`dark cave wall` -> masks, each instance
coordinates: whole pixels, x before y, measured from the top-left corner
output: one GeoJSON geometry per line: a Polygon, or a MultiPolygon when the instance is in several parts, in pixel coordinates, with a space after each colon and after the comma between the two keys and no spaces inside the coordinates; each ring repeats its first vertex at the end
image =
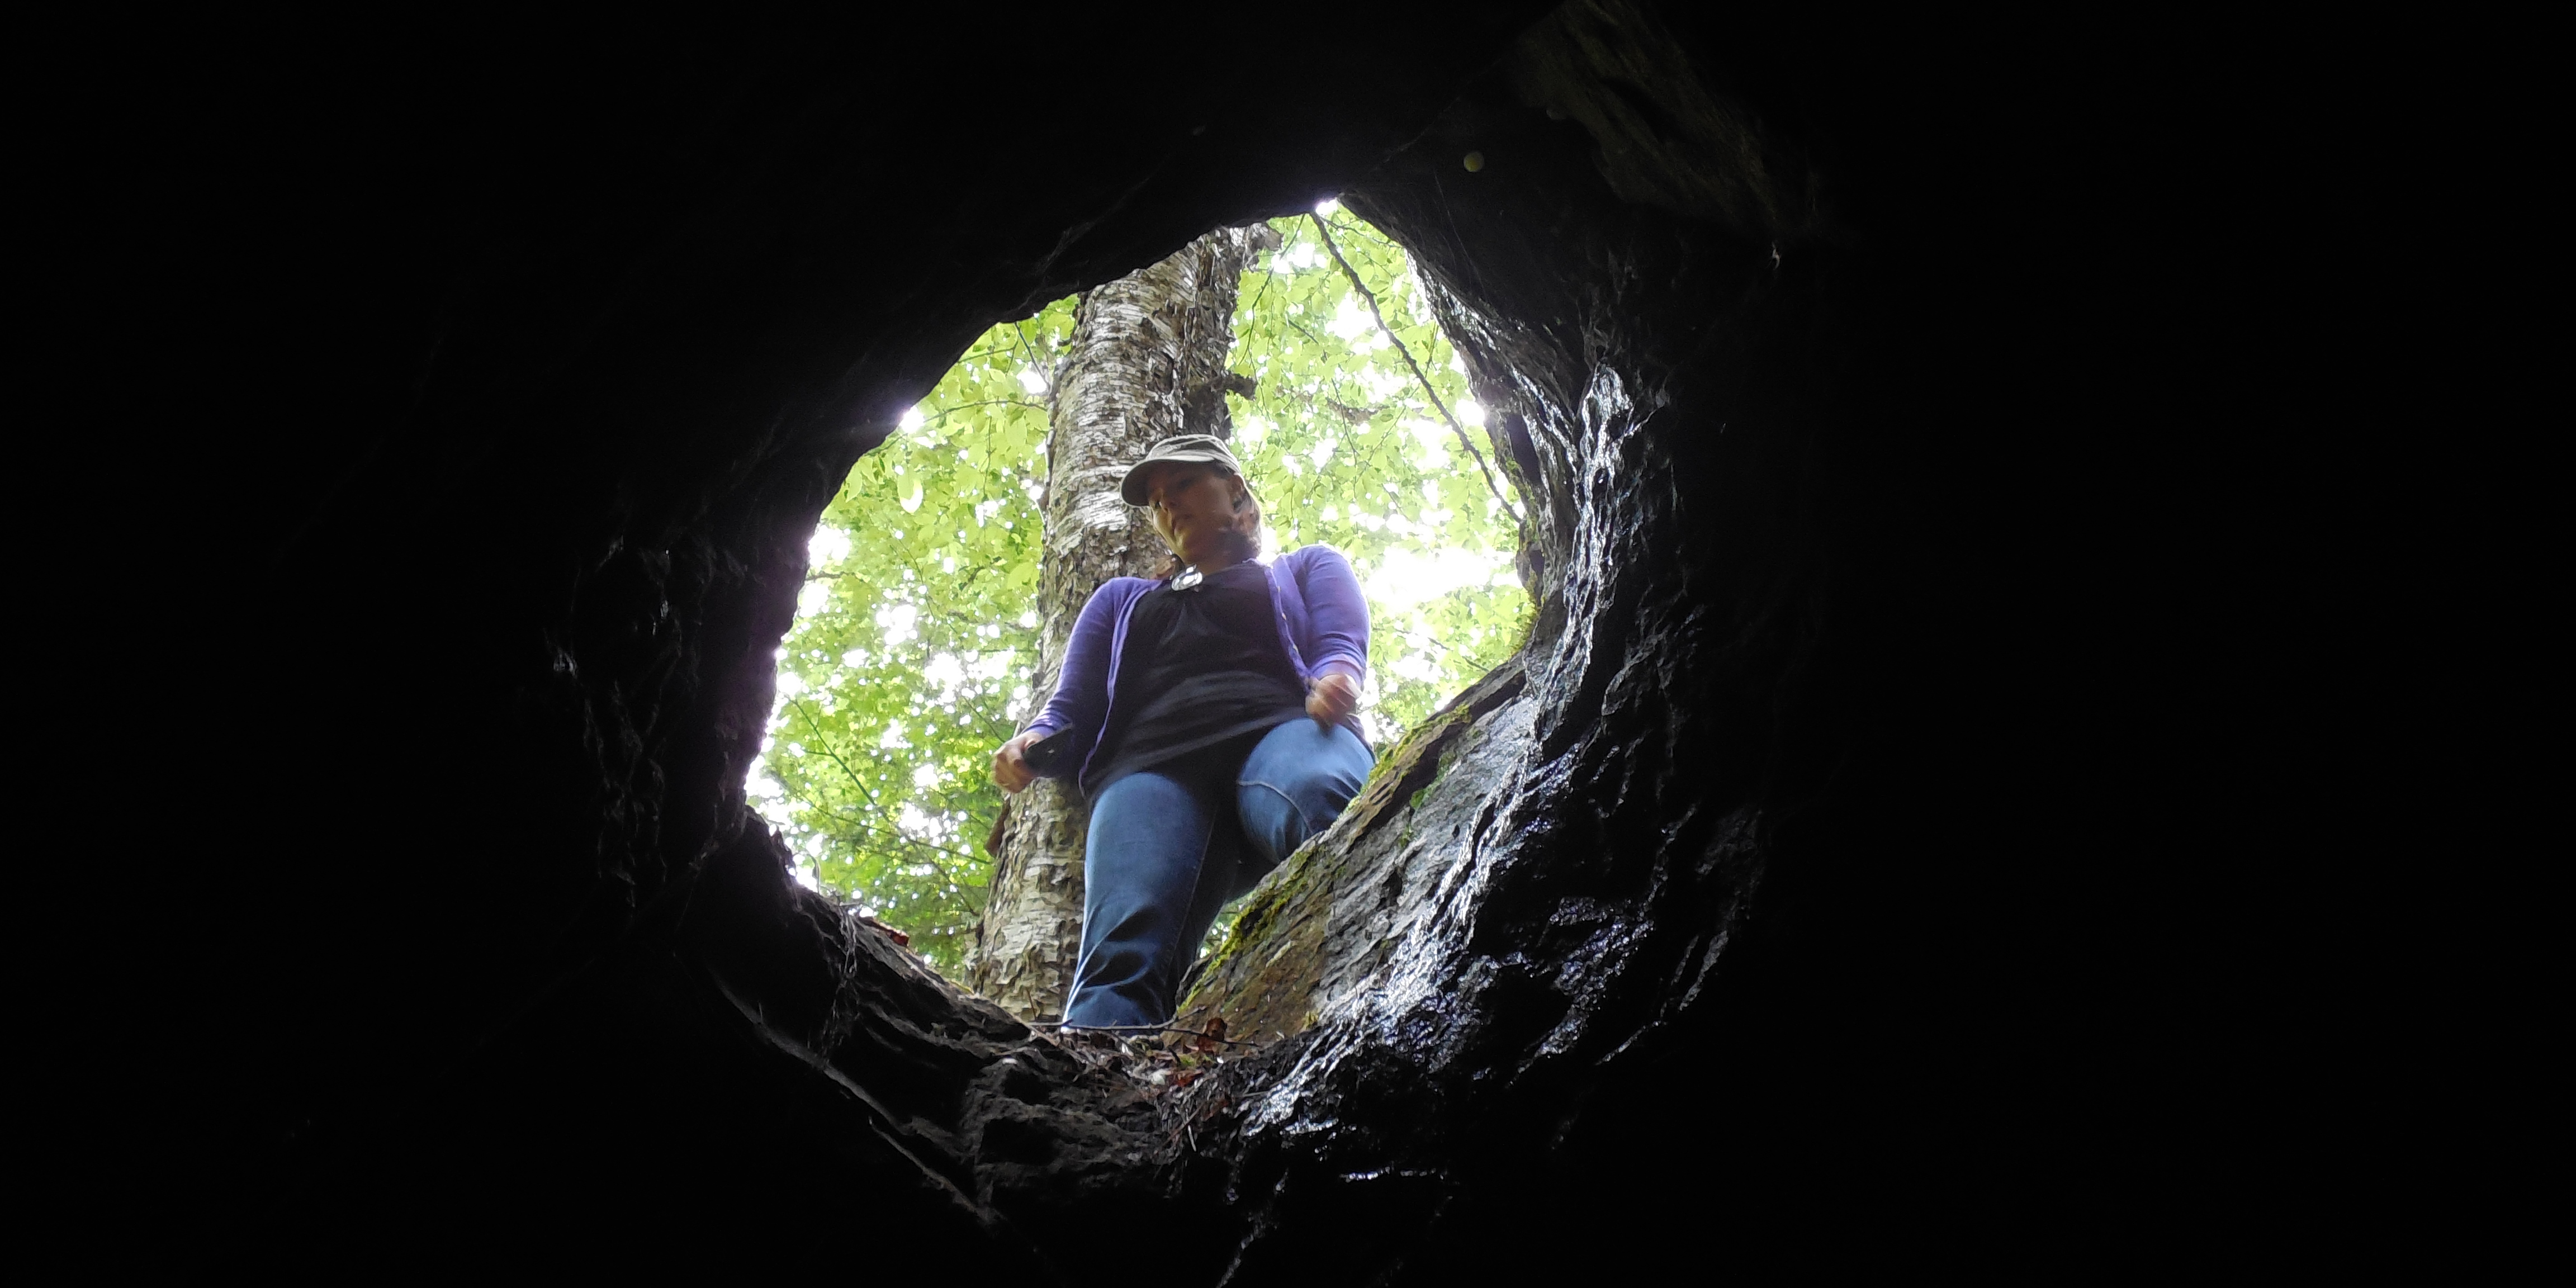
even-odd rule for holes
{"type": "MultiPolygon", "coordinates": [[[[850,464],[985,324],[1161,256],[1213,224],[1306,205],[1404,141],[1535,9],[1392,16],[1379,46],[1308,61],[1313,101],[1108,94],[1071,123],[1004,93],[1121,65],[1167,37],[1155,20],[1026,15],[1027,41],[984,50],[968,80],[888,28],[711,25],[491,39],[465,27],[314,34],[317,58],[166,130],[194,133],[189,182],[236,198],[187,228],[199,334],[237,336],[195,395],[240,428],[176,458],[241,490],[222,527],[248,586],[206,588],[233,683],[208,702],[234,776],[206,786],[195,814],[234,860],[167,956],[205,977],[182,1030],[198,1065],[185,1106],[84,1165],[111,1192],[139,1183],[161,1203],[221,1179],[247,1206],[205,1218],[254,1259],[317,1237],[342,1250],[535,1215],[611,1176],[711,1174],[694,1258],[755,1213],[802,1231],[773,1255],[796,1258],[853,1208],[900,1222],[917,1185],[812,1149],[812,1070],[766,1046],[727,995],[804,1041],[851,1027],[832,1002],[852,960],[840,927],[783,886],[777,854],[740,802],[812,519],[850,464]],[[318,763],[290,840],[273,840],[246,766],[318,763]],[[1383,57],[1414,70],[1383,85],[1383,57]],[[675,1136],[634,1126],[669,1114],[675,1136]]],[[[1262,19],[1199,17],[1188,39],[1211,51],[1257,44],[1262,19]]],[[[902,1086],[871,1085],[897,1119],[918,1109],[902,1086]]],[[[953,1119],[953,1068],[927,1092],[953,1119]]],[[[140,999],[159,987],[149,966],[123,982],[140,999]]]]}
{"type": "MultiPolygon", "coordinates": [[[[1936,596],[1893,533],[1942,528],[1886,476],[1931,474],[1857,370],[1889,363],[1888,336],[1870,323],[1888,271],[1832,209],[1789,121],[1635,72],[1686,57],[1675,30],[1632,9],[1570,9],[1538,27],[1401,156],[1355,183],[1346,200],[1415,249],[1527,488],[1542,504],[1543,608],[1523,674],[1487,700],[1404,806],[1354,818],[1282,876],[1280,921],[1328,927],[1311,967],[1252,943],[1236,957],[1268,973],[1217,982],[1194,1006],[1272,1022],[1310,1008],[1324,1021],[1247,1114],[1239,1173],[1279,1178],[1255,1225],[1329,1221],[1413,1283],[1578,1272],[1604,1255],[1644,1265],[1687,1254],[1703,1232],[1749,1270],[1809,1259],[1825,1274],[1859,1270],[1875,1253],[1835,1247],[1832,1227],[1853,1217],[1805,1171],[1886,1173],[1921,1165],[1908,1151],[1866,1147],[1826,1162],[1836,1136],[1979,1112],[1976,1073],[1906,1059],[1845,1076],[1845,1097],[1819,1097],[1809,1080],[1869,1057],[1831,1029],[1754,1039],[1733,962],[1781,923],[1766,902],[1777,855],[1817,813],[1903,811],[1916,805],[1899,779],[1960,753],[1888,724],[1883,713],[1955,661],[1936,596]],[[1640,162],[1601,118],[1598,102],[1661,125],[1660,157],[1640,162]],[[1884,1105],[1909,1080],[1946,1108],[1884,1105]],[[1471,177],[1456,162],[1472,149],[1486,161],[1471,177]],[[1344,1125],[1320,1142],[1304,1124],[1344,1125]]],[[[1906,1197],[1855,1222],[1870,1233],[1961,1257],[1982,1239],[1937,1182],[1918,1173],[1888,1184],[1906,1197]]],[[[1867,1027],[1921,1023],[1884,997],[1837,995],[1829,963],[1800,957],[1794,1002],[1867,1027]]],[[[1836,945],[1882,966],[1931,934],[1975,932],[1975,908],[1913,889],[1922,926],[1872,926],[1890,942],[1836,945]]],[[[1802,856],[1858,885],[1906,886],[1909,875],[1868,843],[1802,856]]],[[[1310,1248],[1255,1235],[1235,1268],[1251,1282],[1333,1264],[1310,1248]]],[[[2015,1187],[1988,1175],[1967,1183],[1969,1204],[2015,1187]]],[[[1897,818],[1894,837],[1922,849],[1920,819],[1897,818]]],[[[1953,1054],[1970,1066],[2010,1045],[1993,1041],[1953,1054]]],[[[2045,1245],[2052,1212],[2014,1233],[2045,1245]]]]}
{"type": "MultiPolygon", "coordinates": [[[[2325,972],[2269,970],[2321,853],[2365,887],[2433,833],[2354,767],[2351,628],[2388,628],[2374,598],[2428,582],[2401,523],[2352,548],[2319,541],[2359,504],[2327,410],[2277,376],[2352,334],[2328,270],[2374,243],[2311,214],[2354,181],[2327,172],[2333,122],[2262,87],[2262,41],[2196,62],[2188,32],[1663,11],[1655,40],[1619,39],[1616,7],[1590,7],[1507,55],[1534,8],[1384,14],[1383,48],[1323,43],[1293,100],[1211,96],[1185,76],[1038,110],[994,92],[1257,46],[1267,17],[1200,15],[1189,28],[1034,13],[963,66],[911,28],[656,27],[500,34],[444,23],[210,30],[126,60],[162,93],[70,99],[114,145],[64,149],[103,199],[59,317],[110,459],[84,465],[182,561],[89,515],[59,611],[144,670],[180,621],[197,648],[181,712],[119,709],[93,725],[183,728],[194,767],[96,862],[49,862],[35,942],[85,980],[38,1011],[56,1114],[43,1137],[64,1200],[182,1214],[144,1249],[203,1265],[466,1263],[512,1246],[570,1265],[751,1269],[836,1262],[860,1230],[904,1230],[982,1267],[1065,1255],[1104,1212],[1154,1210],[1193,1269],[1403,1268],[1418,1281],[1674,1256],[1832,1277],[1877,1263],[2134,1267],[2238,1230],[2313,1120],[2264,1062],[2340,1012],[2325,972]],[[1451,1008],[1328,1028],[1252,1073],[1296,1092],[1294,1121],[1215,1131],[1154,1168],[1126,1161],[1160,1122],[1022,1037],[792,890],[739,799],[812,519],[852,460],[985,323],[1162,255],[1211,225],[1299,206],[1331,190],[1401,234],[1482,339],[1478,378],[1527,436],[1500,444],[1549,502],[1550,664],[1520,708],[1531,735],[1475,893],[1408,948],[1451,1008]],[[101,589],[176,562],[151,630],[101,589]],[[134,884],[189,910],[132,932],[134,884]],[[961,168],[960,139],[1013,143],[961,168]]],[[[2445,705],[2401,692],[2370,716],[2420,731],[2445,705]]]]}

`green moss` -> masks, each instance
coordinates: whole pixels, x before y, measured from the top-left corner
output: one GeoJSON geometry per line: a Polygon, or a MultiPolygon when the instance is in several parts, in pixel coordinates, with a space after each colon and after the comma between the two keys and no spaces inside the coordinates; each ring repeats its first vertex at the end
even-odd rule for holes
{"type": "MultiPolygon", "coordinates": [[[[1480,714],[1468,699],[1479,694],[1478,686],[1472,686],[1434,717],[1417,726],[1388,753],[1380,758],[1352,808],[1384,815],[1400,810],[1406,817],[1396,839],[1399,850],[1413,839],[1410,815],[1418,809],[1427,792],[1443,778],[1466,745],[1463,735],[1480,714]],[[1424,755],[1437,755],[1427,777],[1400,802],[1378,798],[1381,789],[1390,793],[1418,774],[1424,755]]],[[[1320,879],[1328,879],[1348,853],[1340,847],[1357,843],[1377,826],[1377,819],[1363,818],[1355,828],[1338,833],[1337,848],[1327,851],[1313,842],[1290,857],[1279,878],[1251,895],[1180,1007],[1187,1012],[1225,976],[1233,960],[1250,946],[1264,942],[1281,929],[1282,916],[1320,879]]]]}
{"type": "Polygon", "coordinates": [[[1266,939],[1283,913],[1313,881],[1322,857],[1319,851],[1310,846],[1291,856],[1288,868],[1277,881],[1253,893],[1222,943],[1212,954],[1189,998],[1183,999],[1182,1010],[1186,1010],[1209,985],[1221,976],[1232,959],[1247,946],[1266,939]]]}

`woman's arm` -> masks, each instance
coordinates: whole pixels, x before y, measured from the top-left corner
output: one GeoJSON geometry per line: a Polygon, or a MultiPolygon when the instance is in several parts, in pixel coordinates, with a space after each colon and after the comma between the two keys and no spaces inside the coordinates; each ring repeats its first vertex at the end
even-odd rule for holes
{"type": "MultiPolygon", "coordinates": [[[[1038,717],[1026,727],[1032,742],[1070,728],[1095,734],[1106,712],[1108,671],[1119,596],[1112,591],[1113,582],[1095,590],[1079,615],[1067,645],[1057,687],[1038,717]]],[[[1072,772],[1079,764],[1062,767],[1058,776],[1072,772]]],[[[1077,733],[1077,741],[1089,735],[1077,733]]]]}
{"type": "Polygon", "coordinates": [[[1365,596],[1347,559],[1332,547],[1317,545],[1300,568],[1299,586],[1309,615],[1310,639],[1301,643],[1310,667],[1319,675],[1330,672],[1346,675],[1355,684],[1365,679],[1370,631],[1369,613],[1365,596]]]}

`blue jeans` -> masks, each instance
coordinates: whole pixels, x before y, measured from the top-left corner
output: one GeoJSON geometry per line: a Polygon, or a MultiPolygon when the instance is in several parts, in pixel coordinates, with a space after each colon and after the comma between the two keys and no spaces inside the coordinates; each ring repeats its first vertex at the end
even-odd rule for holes
{"type": "Polygon", "coordinates": [[[1073,1026],[1146,1026],[1167,1023],[1174,1013],[1177,990],[1217,912],[1331,822],[1366,780],[1375,758],[1365,742],[1346,728],[1300,717],[1257,736],[1130,774],[1100,791],[1092,806],[1085,862],[1086,900],[1081,953],[1064,1022],[1073,1026]]]}

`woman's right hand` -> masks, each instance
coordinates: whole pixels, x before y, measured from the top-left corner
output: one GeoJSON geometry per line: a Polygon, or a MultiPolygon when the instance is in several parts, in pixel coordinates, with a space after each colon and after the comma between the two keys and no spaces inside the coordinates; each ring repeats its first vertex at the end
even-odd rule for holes
{"type": "Polygon", "coordinates": [[[1040,738],[1033,730],[1019,734],[1006,742],[994,753],[992,774],[994,782],[1007,794],[1016,794],[1026,789],[1037,777],[1027,764],[1023,754],[1025,748],[1040,738]]]}

